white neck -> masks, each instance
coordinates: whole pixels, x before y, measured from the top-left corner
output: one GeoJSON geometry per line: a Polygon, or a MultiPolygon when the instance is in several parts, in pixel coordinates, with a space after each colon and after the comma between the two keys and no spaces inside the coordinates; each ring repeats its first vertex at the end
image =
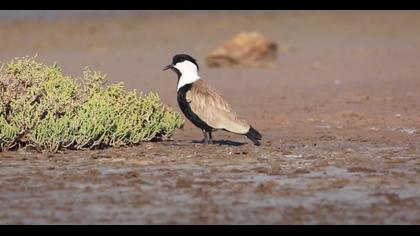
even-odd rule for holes
{"type": "Polygon", "coordinates": [[[177,91],[182,87],[187,84],[193,83],[194,82],[200,79],[200,77],[198,74],[198,70],[195,64],[192,63],[188,61],[183,61],[185,62],[178,63],[174,66],[181,72],[181,77],[180,77],[178,82],[177,91]]]}
{"type": "Polygon", "coordinates": [[[185,76],[183,73],[179,80],[178,84],[177,91],[182,87],[187,84],[193,83],[201,78],[196,74],[197,75],[186,74],[185,76]]]}

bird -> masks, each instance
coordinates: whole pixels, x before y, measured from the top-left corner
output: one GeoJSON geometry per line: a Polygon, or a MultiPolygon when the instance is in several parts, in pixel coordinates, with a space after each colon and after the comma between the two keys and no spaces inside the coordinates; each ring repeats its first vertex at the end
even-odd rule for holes
{"type": "Polygon", "coordinates": [[[177,87],[177,101],[180,108],[186,118],[202,131],[204,136],[203,144],[213,144],[212,133],[218,130],[222,130],[241,135],[244,135],[252,141],[254,145],[261,146],[262,135],[245,120],[239,119],[237,113],[233,110],[231,106],[221,94],[203,80],[199,75],[199,67],[197,62],[194,58],[187,54],[177,54],[172,57],[172,63],[163,68],[164,71],[169,69],[176,73],[178,78],[177,87]]]}

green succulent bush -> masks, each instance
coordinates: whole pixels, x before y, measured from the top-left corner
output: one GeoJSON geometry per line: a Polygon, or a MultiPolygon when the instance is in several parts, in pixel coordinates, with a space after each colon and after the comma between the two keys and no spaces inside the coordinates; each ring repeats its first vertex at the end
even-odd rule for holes
{"type": "Polygon", "coordinates": [[[155,93],[151,93],[144,95],[135,91],[126,91],[121,83],[117,84],[106,85],[106,76],[98,72],[92,71],[86,68],[81,78],[73,78],[63,75],[60,67],[56,64],[51,66],[35,61],[36,57],[17,58],[6,64],[0,65],[0,151],[13,150],[25,147],[31,147],[40,151],[50,151],[54,152],[63,149],[88,149],[137,144],[144,141],[168,139],[174,133],[176,129],[182,127],[183,121],[179,114],[162,103],[159,96],[155,93]]]}

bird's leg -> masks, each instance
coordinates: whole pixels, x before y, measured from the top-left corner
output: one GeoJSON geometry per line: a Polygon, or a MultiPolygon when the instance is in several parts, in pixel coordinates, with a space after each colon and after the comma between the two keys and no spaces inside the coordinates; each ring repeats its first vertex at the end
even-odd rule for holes
{"type": "Polygon", "coordinates": [[[206,131],[204,129],[202,130],[204,137],[203,144],[208,144],[209,142],[206,131]]]}
{"type": "Polygon", "coordinates": [[[212,136],[212,132],[211,131],[207,132],[209,133],[209,139],[208,143],[211,144],[213,144],[212,136]]]}

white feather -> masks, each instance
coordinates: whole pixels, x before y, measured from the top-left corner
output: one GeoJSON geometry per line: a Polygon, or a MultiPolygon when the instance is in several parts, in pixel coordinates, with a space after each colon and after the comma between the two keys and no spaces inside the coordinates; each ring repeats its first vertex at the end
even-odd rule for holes
{"type": "Polygon", "coordinates": [[[178,69],[181,73],[181,76],[178,83],[177,91],[182,87],[187,84],[193,83],[194,82],[200,79],[200,77],[198,74],[198,70],[197,66],[193,63],[187,60],[185,60],[185,61],[177,63],[174,67],[178,69]]]}

